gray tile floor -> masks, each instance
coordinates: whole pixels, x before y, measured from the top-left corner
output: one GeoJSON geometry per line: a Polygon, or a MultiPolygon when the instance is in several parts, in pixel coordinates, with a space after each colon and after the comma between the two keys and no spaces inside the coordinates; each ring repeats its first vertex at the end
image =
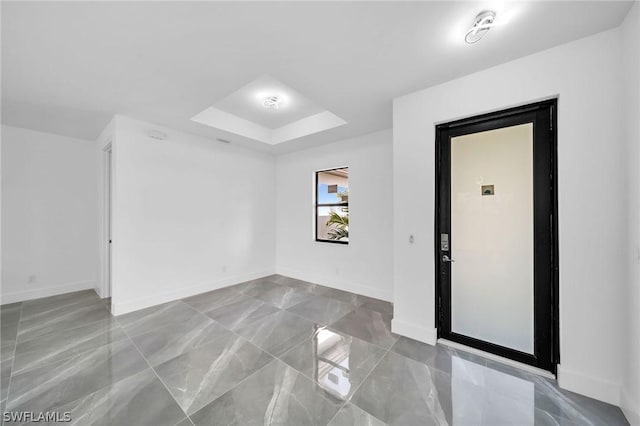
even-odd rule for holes
{"type": "Polygon", "coordinates": [[[113,318],[106,303],[91,290],[1,306],[1,406],[8,412],[70,412],[72,424],[87,425],[295,425],[419,425],[442,424],[477,425],[628,425],[617,407],[559,389],[553,381],[440,345],[433,347],[390,333],[393,306],[386,302],[280,276],[271,276],[113,318]]]}

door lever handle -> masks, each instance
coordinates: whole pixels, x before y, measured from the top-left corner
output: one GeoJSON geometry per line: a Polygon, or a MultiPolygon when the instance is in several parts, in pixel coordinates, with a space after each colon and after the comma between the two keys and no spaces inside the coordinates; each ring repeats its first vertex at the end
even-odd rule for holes
{"type": "Polygon", "coordinates": [[[442,261],[445,262],[455,262],[455,260],[448,257],[449,256],[445,254],[444,256],[443,254],[442,261]]]}

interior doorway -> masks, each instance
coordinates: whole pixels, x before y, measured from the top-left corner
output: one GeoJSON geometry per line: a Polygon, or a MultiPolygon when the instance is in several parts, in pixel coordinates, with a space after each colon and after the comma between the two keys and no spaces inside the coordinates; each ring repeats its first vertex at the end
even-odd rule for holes
{"type": "Polygon", "coordinates": [[[439,337],[534,366],[555,373],[559,361],[558,342],[558,305],[556,115],[558,101],[554,99],[538,103],[440,125],[436,128],[436,241],[437,319],[439,337]]]}
{"type": "Polygon", "coordinates": [[[103,213],[104,221],[104,259],[103,264],[104,270],[103,274],[104,278],[103,297],[111,297],[112,293],[112,205],[112,146],[110,144],[105,147],[104,152],[104,209],[103,213]]]}

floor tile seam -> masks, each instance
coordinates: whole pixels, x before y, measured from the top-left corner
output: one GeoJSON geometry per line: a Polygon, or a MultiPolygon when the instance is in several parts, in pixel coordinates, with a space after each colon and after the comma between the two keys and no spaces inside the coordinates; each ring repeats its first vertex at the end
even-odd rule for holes
{"type": "MultiPolygon", "coordinates": [[[[222,287],[218,289],[211,290],[206,292],[200,293],[190,296],[183,298],[173,300],[175,301],[184,303],[192,309],[200,313],[206,314],[206,312],[210,311],[219,307],[227,306],[236,302],[232,302],[218,306],[218,307],[206,310],[207,311],[202,311],[186,302],[185,303],[185,299],[191,298],[205,294],[211,292],[224,289],[231,289],[234,293],[234,294],[253,298],[252,296],[246,295],[243,291],[232,289],[232,287],[236,285],[229,285],[231,286],[222,287]]],[[[166,302],[169,303],[171,302],[166,302]]]]}
{"type": "Polygon", "coordinates": [[[164,381],[160,377],[154,368],[149,361],[144,355],[140,349],[136,344],[131,337],[123,327],[119,324],[123,332],[127,337],[130,342],[145,362],[150,370],[151,370],[156,377],[163,386],[169,395],[174,401],[185,416],[190,421],[193,425],[193,423],[188,415],[174,396],[170,391],[168,387],[164,381]]]}
{"type": "Polygon", "coordinates": [[[117,385],[124,381],[132,378],[136,376],[144,374],[147,372],[145,368],[142,370],[137,372],[129,375],[118,380],[114,382],[107,384],[89,392],[82,395],[72,400],[51,407],[46,409],[46,411],[58,411],[62,407],[75,402],[81,400],[91,397],[99,393],[112,386],[117,385]]]}
{"type": "MultiPolygon", "coordinates": [[[[43,301],[42,306],[38,306],[35,302],[35,300],[27,300],[22,303],[22,307],[26,306],[28,312],[30,310],[35,310],[35,313],[59,309],[66,308],[81,304],[91,304],[96,303],[103,300],[96,295],[96,297],[85,297],[74,300],[68,300],[65,302],[60,302],[50,301],[46,303],[43,301]],[[49,302],[50,306],[46,306],[49,302]]],[[[42,299],[48,299],[56,296],[49,296],[42,299]]]]}
{"type": "MultiPolygon", "coordinates": [[[[385,351],[390,350],[393,345],[398,341],[398,338],[395,338],[394,342],[390,345],[388,347],[375,343],[369,341],[349,333],[345,331],[340,330],[335,327],[333,327],[338,321],[338,320],[325,327],[330,331],[335,332],[339,334],[347,335],[349,336],[365,342],[385,351]]],[[[351,313],[347,314],[348,315],[351,313]]]]}
{"type": "MultiPolygon", "coordinates": [[[[311,335],[307,338],[303,339],[294,345],[279,356],[277,356],[271,353],[265,349],[263,349],[258,346],[254,344],[259,349],[267,353],[273,357],[281,361],[287,365],[289,365],[280,358],[282,356],[299,345],[300,344],[311,338],[311,335]]],[[[285,344],[295,339],[299,336],[300,336],[306,333],[302,332],[292,336],[288,339],[283,342],[285,344]]],[[[323,328],[327,328],[326,327],[304,318],[298,316],[298,319],[299,318],[308,322],[315,325],[320,325],[322,329],[323,328]]],[[[238,337],[239,336],[248,341],[244,336],[238,334],[238,337]]],[[[290,313],[290,314],[295,315],[295,314],[290,313]]],[[[251,324],[247,324],[247,326],[249,325],[251,324]]],[[[253,343],[249,341],[249,343],[253,343]]]]}
{"type": "MultiPolygon", "coordinates": [[[[82,398],[100,391],[108,387],[121,382],[131,377],[143,372],[143,370],[128,375],[120,379],[113,382],[108,383],[97,388],[81,396],[70,401],[68,401],[58,406],[50,407],[49,410],[54,409],[58,407],[75,401],[82,398]]],[[[126,343],[127,338],[123,338],[114,342],[119,344],[126,343]]],[[[82,356],[81,354],[64,359],[65,363],[74,358],[82,356]]],[[[27,373],[33,371],[31,368],[30,370],[22,372],[19,374],[27,373]]],[[[110,354],[110,358],[113,358],[114,354],[110,354]]],[[[42,384],[47,383],[51,380],[49,379],[42,384]]],[[[53,389],[54,388],[59,385],[53,385],[53,389]]],[[[67,379],[61,380],[63,381],[67,379]]]]}
{"type": "MultiPolygon", "coordinates": [[[[464,379],[454,379],[458,382],[462,382],[460,383],[483,389],[484,392],[491,392],[499,396],[501,396],[511,401],[518,403],[524,403],[521,399],[515,396],[510,393],[489,389],[486,383],[479,385],[468,380],[464,379]]],[[[427,366],[430,369],[436,370],[436,372],[450,376],[452,380],[454,380],[453,376],[448,372],[434,365],[428,364],[428,363],[416,360],[401,353],[394,351],[393,348],[398,341],[398,339],[390,349],[394,354],[411,361],[417,363],[427,366]]],[[[508,376],[524,380],[519,377],[510,375],[496,370],[497,371],[508,376]]],[[[572,419],[562,414],[561,417],[567,420],[572,420],[572,419]]],[[[477,364],[485,369],[489,369],[491,368],[485,365],[477,364]]],[[[473,362],[472,360],[467,362],[473,362]]],[[[486,375],[486,372],[482,373],[486,375]]],[[[546,411],[545,409],[540,411],[546,411]]]]}
{"type": "Polygon", "coordinates": [[[365,307],[361,305],[354,310],[363,310],[374,313],[378,314],[384,317],[391,317],[392,320],[393,318],[393,313],[389,313],[381,312],[377,310],[365,307]]]}
{"type": "Polygon", "coordinates": [[[13,302],[2,304],[0,304],[0,313],[2,309],[5,308],[10,305],[17,304],[15,305],[19,304],[21,305],[25,302],[23,301],[15,301],[17,302],[13,302]]]}
{"type": "MultiPolygon", "coordinates": [[[[389,349],[393,354],[401,357],[413,363],[416,363],[424,366],[431,370],[434,370],[439,373],[451,376],[451,373],[448,372],[428,363],[416,360],[403,354],[399,353],[395,351],[391,350],[395,344],[400,339],[396,339],[396,341],[389,349]]],[[[478,385],[471,382],[467,380],[461,379],[456,381],[466,383],[478,387],[485,387],[485,385],[478,385]]]]}
{"type": "MultiPolygon", "coordinates": [[[[193,416],[207,407],[227,394],[231,392],[236,389],[240,385],[271,365],[272,363],[277,362],[284,362],[270,354],[273,358],[273,359],[246,377],[211,401],[206,404],[202,407],[194,412],[192,415],[193,416]]],[[[192,419],[188,416],[190,421],[195,425],[192,419]]],[[[267,354],[269,352],[263,351],[267,354]]],[[[257,348],[261,350],[263,349],[257,348]]]]}
{"type": "MultiPolygon", "coordinates": [[[[302,344],[306,343],[306,342],[312,338],[304,340],[287,351],[279,357],[277,359],[304,376],[309,380],[316,386],[316,383],[313,378],[309,374],[286,362],[282,357],[291,352],[295,349],[302,344]]],[[[376,363],[367,374],[362,381],[351,395],[352,397],[359,387],[382,359],[386,355],[386,351],[376,363]]],[[[347,404],[350,402],[351,396],[346,401],[341,404],[339,411],[347,404]]],[[[355,339],[368,344],[372,344],[354,336],[349,336],[355,339]]],[[[376,348],[380,349],[384,351],[384,349],[376,346],[376,348]]]]}
{"type": "Polygon", "coordinates": [[[218,323],[220,325],[237,337],[239,338],[246,343],[247,343],[252,346],[258,350],[267,354],[273,358],[275,359],[279,359],[277,356],[262,348],[255,344],[245,337],[239,334],[234,331],[229,329],[223,325],[218,323]]]}
{"type": "MultiPolygon", "coordinates": [[[[352,335],[342,332],[337,333],[345,336],[345,335],[360,342],[373,346],[377,349],[384,351],[386,355],[387,349],[352,335]]],[[[310,337],[303,340],[286,351],[277,358],[286,363],[283,358],[283,357],[291,352],[299,346],[306,342],[311,340],[314,337],[310,337]]],[[[337,332],[337,330],[332,330],[327,326],[322,326],[326,329],[333,332],[337,332]]],[[[302,373],[306,375],[303,371],[302,373]]]]}
{"type": "MultiPolygon", "coordinates": [[[[464,385],[472,386],[483,391],[483,395],[489,392],[513,402],[524,406],[524,401],[512,396],[509,394],[488,389],[486,384],[480,385],[476,384],[464,379],[460,379],[455,381],[457,381],[464,385]]],[[[439,373],[449,376],[453,381],[453,376],[449,373],[437,367],[414,359],[397,352],[391,350],[391,349],[395,344],[389,350],[395,354],[411,362],[420,364],[425,366],[429,369],[432,369],[439,373]]],[[[560,417],[566,420],[573,421],[573,419],[569,418],[565,415],[554,415],[553,413],[540,409],[538,410],[547,412],[554,417],[560,417]]],[[[484,401],[483,403],[480,417],[482,420],[484,413],[484,401]]],[[[364,409],[362,407],[358,407],[364,409]]]]}
{"type": "MultiPolygon", "coordinates": [[[[54,363],[68,360],[82,355],[108,345],[119,342],[128,338],[129,337],[123,334],[123,337],[113,340],[110,339],[107,343],[99,343],[92,346],[79,353],[72,354],[62,357],[55,359],[54,363]]],[[[15,375],[26,373],[38,368],[43,367],[47,365],[42,363],[43,360],[41,360],[31,367],[24,368],[19,371],[15,375]]],[[[116,328],[120,329],[120,325],[115,325],[104,333],[109,332],[116,328]]],[[[71,330],[76,330],[82,327],[78,327],[71,330]]],[[[12,375],[14,375],[13,372],[13,367],[12,370],[12,375]]],[[[16,349],[17,351],[17,344],[16,349]]]]}
{"type": "MultiPolygon", "coordinates": [[[[354,305],[341,299],[334,297],[333,297],[329,295],[321,294],[322,297],[336,301],[342,302],[348,304],[353,307],[354,310],[361,307],[363,303],[356,304],[354,305]]],[[[355,296],[355,293],[351,293],[354,294],[355,296]]]]}
{"type": "Polygon", "coordinates": [[[353,311],[359,307],[360,306],[354,306],[351,304],[342,300],[330,298],[323,295],[313,295],[308,299],[300,302],[287,308],[288,309],[290,309],[305,303],[313,302],[315,300],[313,299],[321,298],[331,302],[336,302],[339,304],[349,308],[353,311]]]}
{"type": "MultiPolygon", "coordinates": [[[[516,396],[514,396],[510,393],[488,388],[485,383],[482,387],[484,391],[503,398],[520,405],[526,405],[526,402],[520,398],[516,396]]],[[[572,421],[577,420],[571,416],[563,410],[559,413],[554,413],[550,411],[534,406],[535,409],[548,413],[554,417],[559,417],[566,420],[572,421]]],[[[574,403],[572,408],[577,411],[582,416],[586,416],[580,410],[581,406],[574,403]]],[[[555,403],[559,402],[556,398],[550,397],[548,398],[555,403]]],[[[538,392],[534,389],[534,399],[538,392]]]]}
{"type": "MultiPolygon", "coordinates": [[[[75,325],[70,327],[52,331],[47,333],[29,338],[25,340],[20,341],[16,341],[16,348],[19,342],[22,345],[26,343],[34,340],[52,336],[57,333],[60,333],[70,331],[77,330],[81,328],[95,325],[104,320],[105,319],[98,319],[100,320],[93,321],[76,326],[75,325]]],[[[112,321],[109,327],[104,328],[103,332],[108,332],[119,326],[116,322],[115,317],[109,313],[109,315],[112,321]]]]}
{"type": "Polygon", "coordinates": [[[173,302],[176,302],[176,307],[178,304],[182,304],[186,306],[190,309],[197,313],[199,313],[204,314],[204,313],[199,311],[199,310],[194,307],[183,301],[183,299],[177,299],[173,302]]]}
{"type": "Polygon", "coordinates": [[[391,345],[380,358],[358,385],[349,398],[344,402],[340,408],[335,414],[329,421],[327,424],[328,426],[338,414],[343,407],[350,403],[357,407],[368,414],[381,421],[383,420],[379,419],[374,415],[358,405],[354,402],[352,402],[354,396],[355,396],[362,386],[369,378],[372,373],[385,358],[388,354],[390,350],[392,345],[391,345]]]}
{"type": "MultiPolygon", "coordinates": [[[[258,346],[242,335],[237,333],[226,326],[207,315],[207,318],[210,318],[213,322],[217,324],[221,327],[235,335],[259,350],[277,359],[278,357],[267,351],[258,346]]],[[[263,318],[258,318],[242,327],[246,327],[263,318]]],[[[273,312],[266,316],[270,316],[278,312],[273,312]]]]}
{"type": "MultiPolygon", "coordinates": [[[[132,334],[126,330],[126,325],[122,324],[122,322],[117,318],[123,315],[128,315],[126,314],[122,314],[117,316],[110,313],[111,317],[116,321],[118,325],[127,336],[129,337],[133,336],[134,337],[154,331],[156,331],[166,326],[166,324],[159,324],[153,326],[149,329],[139,333],[132,334]]],[[[180,299],[178,299],[165,303],[173,303],[176,307],[181,302],[186,306],[197,314],[204,315],[207,319],[214,320],[207,315],[197,310],[180,299]]],[[[177,324],[181,323],[186,322],[193,318],[189,318],[178,321],[172,321],[171,324],[177,324]]],[[[152,313],[148,315],[152,315],[152,313]]]]}
{"type": "MultiPolygon", "coordinates": [[[[275,359],[279,359],[278,357],[266,350],[258,346],[245,337],[232,330],[226,326],[220,323],[214,319],[209,317],[213,322],[228,331],[232,334],[241,339],[241,340],[257,349],[257,350],[265,353],[275,359]]],[[[198,348],[206,345],[214,343],[213,341],[208,343],[200,346],[198,348]]],[[[189,351],[185,352],[186,353],[196,349],[198,349],[194,348],[189,351]]],[[[253,322],[249,323],[253,325],[253,322]]],[[[271,363],[270,361],[267,365],[271,363]]],[[[175,357],[170,359],[177,358],[175,357]]],[[[254,320],[256,321],[260,319],[254,320]]]]}
{"type": "MultiPolygon", "coordinates": [[[[11,321],[8,321],[8,322],[5,320],[0,323],[2,329],[9,328],[11,327],[11,321]]],[[[16,331],[17,333],[17,329],[20,318],[19,319],[22,308],[21,305],[20,308],[18,311],[18,319],[15,323],[16,331]]]]}
{"type": "MultiPolygon", "coordinates": [[[[80,301],[66,305],[58,306],[54,308],[47,311],[38,311],[26,316],[22,314],[21,322],[30,321],[39,315],[49,315],[53,311],[59,310],[65,313],[73,313],[77,310],[90,307],[95,305],[102,306],[104,305],[99,299],[89,302],[85,300],[80,301]],[[73,308],[73,311],[68,309],[73,308]]],[[[23,312],[24,308],[22,307],[20,311],[23,312]]]]}
{"type": "MultiPolygon", "coordinates": [[[[560,404],[566,401],[560,401],[555,397],[550,397],[547,395],[542,395],[553,401],[557,405],[559,409],[559,413],[553,413],[553,412],[536,407],[536,409],[545,412],[549,414],[555,418],[559,418],[570,421],[575,423],[580,421],[586,418],[589,420],[589,414],[584,412],[584,408],[583,405],[563,395],[564,398],[569,399],[569,403],[571,411],[574,411],[574,415],[570,414],[566,409],[562,408],[560,404]]],[[[534,390],[534,397],[541,392],[534,390]]],[[[506,397],[504,394],[492,391],[493,392],[506,397]]],[[[614,406],[618,408],[618,406],[614,406]]]]}
{"type": "MultiPolygon", "coordinates": [[[[56,294],[48,296],[41,297],[30,299],[24,300],[20,302],[24,305],[32,304],[38,301],[44,301],[44,299],[49,299],[56,298],[60,296],[64,296],[72,294],[82,293],[91,294],[91,298],[94,294],[97,299],[100,299],[100,297],[97,293],[94,288],[90,288],[92,289],[87,289],[74,291],[63,293],[56,294]]],[[[73,303],[79,303],[77,302],[70,302],[73,303]]],[[[89,297],[88,295],[83,297],[89,297]]]]}
{"type": "MultiPolygon", "coordinates": [[[[563,410],[559,413],[554,413],[550,411],[537,407],[534,402],[533,408],[535,413],[536,410],[545,413],[549,415],[555,419],[560,419],[575,423],[576,421],[581,419],[570,416],[563,410]]],[[[486,386],[482,386],[485,393],[489,393],[507,400],[520,406],[527,406],[526,402],[520,399],[511,396],[507,393],[499,392],[486,388],[486,386]]],[[[484,399],[483,401],[481,416],[482,420],[484,417],[484,399]]],[[[587,416],[583,413],[579,412],[580,416],[587,419],[587,416]]],[[[574,406],[573,408],[577,410],[574,406]]]]}
{"type": "MultiPolygon", "coordinates": [[[[19,313],[18,317],[18,321],[16,333],[16,339],[13,350],[13,355],[11,360],[11,364],[9,377],[9,381],[7,385],[7,392],[5,400],[6,401],[5,406],[5,411],[9,403],[9,400],[11,388],[11,383],[13,375],[13,367],[15,360],[16,351],[18,339],[17,334],[19,330],[19,325],[21,320],[23,304],[21,304],[19,313]]],[[[4,413],[3,418],[0,423],[4,425],[4,413]]]]}
{"type": "MultiPolygon", "coordinates": [[[[390,352],[414,363],[423,365],[428,368],[433,368],[438,372],[445,375],[450,376],[450,374],[424,363],[417,361],[391,350],[396,343],[400,339],[396,338],[396,342],[388,348],[387,352],[380,359],[369,373],[358,386],[354,392],[349,400],[351,403],[368,414],[381,421],[382,423],[387,424],[376,416],[354,402],[351,402],[351,400],[356,394],[369,377],[377,367],[388,354],[390,352]]],[[[482,421],[484,409],[484,403],[480,414],[480,418],[482,421]]],[[[469,382],[468,383],[477,387],[480,387],[469,382]]],[[[430,416],[435,419],[434,415],[430,416]]]]}
{"type": "MultiPolygon", "coordinates": [[[[279,309],[287,309],[304,302],[311,300],[315,296],[304,291],[300,291],[297,293],[293,292],[292,296],[305,296],[301,300],[295,303],[288,306],[284,306],[279,309]]],[[[252,297],[267,303],[273,304],[268,300],[262,299],[268,297],[272,295],[272,291],[278,289],[269,289],[263,294],[252,295],[244,294],[249,297],[252,297]]],[[[286,288],[293,290],[297,289],[290,287],[286,288]]],[[[283,296],[280,300],[286,300],[283,296]]]]}
{"type": "MultiPolygon", "coordinates": [[[[88,322],[83,322],[82,324],[60,329],[61,330],[55,330],[39,335],[30,337],[23,341],[29,341],[47,336],[64,331],[71,330],[79,328],[97,323],[104,320],[103,318],[88,322]]],[[[101,309],[104,309],[108,313],[110,317],[115,318],[104,306],[101,306],[101,309]]],[[[16,345],[20,336],[20,329],[18,329],[18,333],[16,337],[16,345]]]]}
{"type": "MultiPolygon", "coordinates": [[[[129,332],[131,331],[126,331],[122,325],[118,322],[118,327],[122,329],[126,333],[127,337],[131,338],[133,340],[142,336],[155,333],[160,333],[165,327],[170,326],[181,324],[185,324],[193,320],[193,317],[179,321],[175,321],[168,324],[162,324],[154,326],[146,330],[140,332],[134,333],[129,332]]],[[[215,321],[215,320],[204,314],[198,312],[198,314],[202,315],[208,320],[213,322],[207,325],[212,325],[210,324],[221,325],[215,321]]]]}
{"type": "MultiPolygon", "coordinates": [[[[307,381],[313,387],[317,386],[315,382],[305,374],[301,372],[295,368],[291,366],[279,358],[274,356],[272,360],[249,375],[240,381],[235,385],[207,404],[192,414],[194,415],[214,402],[221,398],[225,395],[231,392],[245,382],[249,380],[255,375],[259,373],[263,370],[267,368],[274,363],[281,363],[284,367],[293,369],[296,373],[302,377],[302,379],[307,381]]],[[[322,398],[329,404],[333,404],[330,399],[323,395],[318,396],[322,398]]],[[[336,415],[340,410],[346,403],[342,403],[336,412],[336,415]]]]}
{"type": "MultiPolygon", "coordinates": [[[[104,305],[103,300],[99,298],[94,300],[82,300],[54,307],[48,310],[44,311],[44,313],[48,313],[52,311],[58,310],[77,309],[83,307],[87,307],[98,304],[104,305]]],[[[36,316],[43,313],[43,310],[39,310],[26,318],[29,319],[33,316],[36,316]]]]}
{"type": "Polygon", "coordinates": [[[312,337],[303,340],[286,351],[276,358],[285,364],[302,374],[306,377],[308,377],[312,380],[306,373],[291,365],[284,360],[283,357],[291,352],[299,346],[303,344],[312,339],[312,337]]]}
{"type": "MultiPolygon", "coordinates": [[[[244,328],[254,324],[255,323],[261,320],[272,316],[279,313],[287,313],[285,314],[293,315],[308,322],[314,322],[307,319],[303,318],[288,311],[286,309],[280,308],[274,305],[270,305],[273,307],[278,310],[273,312],[272,312],[262,317],[254,319],[248,323],[239,328],[244,328]]],[[[270,304],[267,302],[263,302],[268,304],[270,304]]],[[[216,320],[212,318],[214,321],[216,320]]]]}
{"type": "MultiPolygon", "coordinates": [[[[283,363],[287,368],[291,368],[295,371],[315,389],[318,387],[317,383],[311,378],[310,378],[305,374],[296,369],[283,361],[279,359],[277,360],[283,363]]],[[[333,416],[329,420],[326,425],[328,425],[342,408],[349,402],[346,400],[341,403],[333,416]]],[[[333,405],[333,400],[329,397],[324,395],[325,391],[321,391],[323,392],[318,396],[323,399],[329,404],[333,405]]]]}
{"type": "MultiPolygon", "coordinates": [[[[297,317],[311,322],[316,323],[321,326],[327,328],[329,327],[336,322],[353,312],[353,310],[350,311],[346,313],[337,319],[328,323],[324,324],[320,324],[320,323],[306,317],[305,317],[298,313],[289,311],[288,310],[298,305],[295,305],[290,308],[285,309],[281,309],[286,312],[296,316],[297,317]]],[[[303,303],[307,303],[305,302],[300,302],[303,303]]]]}
{"type": "MultiPolygon", "coordinates": [[[[266,353],[275,359],[279,360],[283,362],[279,357],[265,349],[264,349],[257,345],[252,342],[245,337],[233,331],[231,332],[235,334],[244,340],[261,351],[265,352],[266,353]]],[[[285,343],[291,341],[295,336],[290,339],[285,341],[285,343]]]]}
{"type": "MultiPolygon", "coordinates": [[[[241,295],[251,299],[252,299],[263,304],[269,305],[269,306],[279,310],[284,310],[272,304],[267,301],[262,300],[255,297],[243,294],[241,295]]],[[[235,303],[240,303],[237,301],[235,301],[230,303],[218,306],[215,307],[207,310],[208,311],[200,312],[202,313],[210,318],[208,314],[213,311],[220,309],[224,307],[227,307],[235,303]]]]}
{"type": "MultiPolygon", "coordinates": [[[[274,284],[280,287],[284,288],[286,287],[291,288],[291,286],[273,281],[268,279],[263,280],[270,283],[270,284],[274,284]]],[[[245,295],[247,295],[247,292],[252,290],[253,289],[258,287],[256,286],[250,287],[252,288],[246,289],[238,290],[239,293],[245,295]]]]}

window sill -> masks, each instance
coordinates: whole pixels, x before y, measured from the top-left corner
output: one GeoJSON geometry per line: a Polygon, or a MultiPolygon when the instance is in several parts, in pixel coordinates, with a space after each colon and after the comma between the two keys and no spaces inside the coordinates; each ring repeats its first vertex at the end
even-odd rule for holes
{"type": "Polygon", "coordinates": [[[329,240],[315,239],[315,242],[318,243],[325,243],[343,245],[348,245],[349,243],[349,241],[343,241],[329,240]]]}

